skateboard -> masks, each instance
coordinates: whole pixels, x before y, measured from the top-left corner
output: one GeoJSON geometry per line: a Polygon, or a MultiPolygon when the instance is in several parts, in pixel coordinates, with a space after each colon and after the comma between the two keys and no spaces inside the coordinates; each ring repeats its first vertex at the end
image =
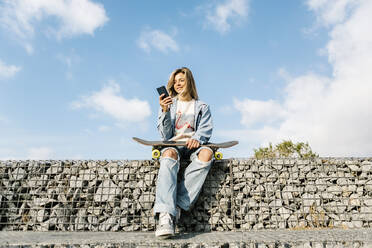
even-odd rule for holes
{"type": "MultiPolygon", "coordinates": [[[[152,158],[157,159],[159,158],[161,154],[160,151],[162,148],[169,147],[182,146],[186,146],[186,142],[168,141],[149,141],[135,137],[133,137],[133,140],[143,145],[150,146],[152,146],[152,158]]],[[[220,148],[228,148],[238,144],[240,142],[236,141],[227,141],[229,142],[215,143],[208,143],[200,146],[203,147],[208,147],[212,149],[214,153],[214,158],[215,156],[216,160],[221,160],[223,157],[223,153],[216,151],[220,148]]]]}

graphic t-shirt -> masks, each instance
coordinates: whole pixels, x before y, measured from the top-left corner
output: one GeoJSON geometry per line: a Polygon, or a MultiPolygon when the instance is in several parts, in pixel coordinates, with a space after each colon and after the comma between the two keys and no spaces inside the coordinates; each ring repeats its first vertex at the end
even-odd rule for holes
{"type": "Polygon", "coordinates": [[[193,99],[190,101],[182,101],[178,100],[177,103],[176,119],[175,128],[175,136],[170,140],[177,141],[186,141],[194,135],[195,131],[194,123],[195,109],[195,100],[193,99]]]}

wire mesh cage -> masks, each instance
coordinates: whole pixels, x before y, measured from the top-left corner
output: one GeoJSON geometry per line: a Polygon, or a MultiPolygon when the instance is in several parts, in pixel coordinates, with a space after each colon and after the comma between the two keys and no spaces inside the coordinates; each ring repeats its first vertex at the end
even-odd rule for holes
{"type": "MultiPolygon", "coordinates": [[[[181,220],[178,226],[179,231],[238,231],[268,229],[334,228],[359,228],[372,227],[372,159],[321,158],[311,160],[289,159],[258,160],[252,159],[235,159],[216,161],[210,171],[197,201],[191,211],[183,212],[181,220]]],[[[155,231],[156,223],[153,213],[157,175],[159,167],[158,162],[153,160],[135,161],[64,161],[0,161],[0,230],[71,231],[155,231]]],[[[182,163],[180,171],[180,178],[187,163],[182,163]]]]}
{"type": "Polygon", "coordinates": [[[233,212],[236,214],[235,222],[238,229],[246,230],[255,229],[267,229],[290,228],[294,229],[309,228],[330,228],[334,227],[349,228],[355,228],[370,227],[372,219],[371,162],[358,160],[330,159],[298,160],[277,159],[262,161],[253,160],[243,161],[233,167],[234,182],[235,208],[233,212]]]}

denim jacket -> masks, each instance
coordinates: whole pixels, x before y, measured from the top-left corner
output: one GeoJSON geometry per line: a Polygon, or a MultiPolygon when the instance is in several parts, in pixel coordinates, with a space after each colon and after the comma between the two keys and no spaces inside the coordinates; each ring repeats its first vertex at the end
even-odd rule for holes
{"type": "MultiPolygon", "coordinates": [[[[211,114],[209,106],[205,103],[199,100],[195,100],[195,124],[194,122],[195,129],[195,134],[190,138],[196,140],[200,142],[200,144],[204,144],[208,142],[211,137],[213,128],[213,123],[211,114]]],[[[173,98],[173,102],[170,107],[170,110],[166,112],[162,112],[161,106],[158,115],[157,127],[163,140],[170,140],[174,136],[176,116],[177,98],[173,98]]]]}

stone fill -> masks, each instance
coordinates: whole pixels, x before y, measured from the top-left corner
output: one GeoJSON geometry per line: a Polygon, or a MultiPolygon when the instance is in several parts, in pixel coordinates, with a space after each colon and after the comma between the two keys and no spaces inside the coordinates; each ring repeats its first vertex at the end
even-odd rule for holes
{"type": "MultiPolygon", "coordinates": [[[[372,228],[372,158],[319,158],[311,160],[289,159],[260,160],[250,159],[232,159],[215,162],[207,178],[198,201],[190,212],[183,212],[177,230],[182,232],[271,230],[284,229],[297,230],[319,228],[372,228]]],[[[150,160],[136,161],[66,161],[0,161],[0,230],[5,231],[146,231],[154,231],[156,226],[152,211],[155,198],[155,187],[159,165],[157,161],[150,160]]],[[[180,173],[180,178],[186,165],[183,164],[180,173]]]]}

